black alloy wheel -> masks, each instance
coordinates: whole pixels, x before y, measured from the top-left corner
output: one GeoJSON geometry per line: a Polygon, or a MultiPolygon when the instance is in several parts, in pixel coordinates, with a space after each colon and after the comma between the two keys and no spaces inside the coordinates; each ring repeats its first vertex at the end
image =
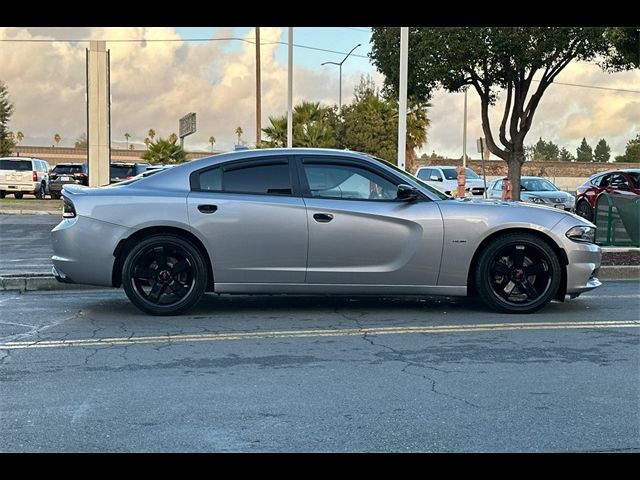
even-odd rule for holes
{"type": "Polygon", "coordinates": [[[207,282],[207,270],[202,254],[192,243],[180,237],[171,235],[155,235],[142,240],[130,251],[125,260],[122,273],[122,284],[129,299],[142,311],[155,315],[177,315],[191,308],[203,295],[207,282]]]}
{"type": "Polygon", "coordinates": [[[581,201],[580,201],[576,207],[575,213],[589,221],[592,221],[593,217],[593,213],[592,209],[587,201],[583,200],[581,201]]]}
{"type": "Polygon", "coordinates": [[[554,250],[543,240],[531,234],[523,233],[515,233],[496,238],[480,256],[475,278],[478,292],[485,303],[495,310],[507,313],[531,313],[540,309],[556,296],[561,280],[561,266],[554,250]]]}

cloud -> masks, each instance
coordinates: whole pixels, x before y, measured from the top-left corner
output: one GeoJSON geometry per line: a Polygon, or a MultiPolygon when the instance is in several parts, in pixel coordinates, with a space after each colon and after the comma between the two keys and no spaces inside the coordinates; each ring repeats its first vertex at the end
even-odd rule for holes
{"type": "MultiPolygon", "coordinates": [[[[227,150],[234,148],[236,126],[242,126],[245,140],[252,145],[255,139],[255,48],[252,31],[243,37],[245,41],[184,42],[180,41],[158,42],[152,40],[181,40],[180,35],[171,27],[38,28],[0,28],[0,39],[110,39],[146,41],[110,42],[112,92],[112,140],[116,145],[125,143],[124,132],[132,134],[131,141],[141,147],[149,127],[164,137],[178,130],[178,118],[193,110],[198,115],[198,132],[185,140],[188,149],[207,149],[209,136],[217,138],[216,149],[227,150]]],[[[85,81],[85,42],[1,42],[0,47],[2,66],[0,79],[6,83],[15,107],[10,129],[25,133],[24,145],[52,145],[55,132],[63,137],[61,145],[71,145],[86,128],[85,81]]],[[[640,122],[640,94],[552,85],[544,96],[534,119],[534,125],[525,142],[532,143],[541,136],[574,150],[583,136],[593,145],[601,138],[606,138],[615,154],[623,153],[626,142],[637,133],[640,122]]],[[[462,151],[463,95],[438,92],[433,97],[430,111],[431,125],[424,151],[432,151],[458,158],[462,151]]],[[[262,125],[267,126],[269,116],[284,115],[287,105],[287,66],[276,59],[277,43],[261,47],[262,125]]],[[[307,68],[297,65],[294,69],[294,104],[303,100],[332,104],[338,102],[338,76],[335,69],[307,68]]],[[[640,71],[605,74],[595,65],[574,63],[560,74],[557,81],[629,89],[640,84],[640,71]]],[[[481,135],[479,99],[471,90],[468,97],[468,153],[475,154],[475,139],[481,135]]],[[[342,98],[345,104],[351,101],[354,88],[361,75],[343,72],[342,98]]],[[[262,43],[283,41],[287,36],[281,28],[261,28],[262,43]]],[[[491,113],[493,125],[498,125],[502,104],[500,100],[491,113]]],[[[216,37],[239,36],[234,28],[217,30],[216,37]]],[[[372,68],[362,74],[371,74],[379,87],[383,77],[372,68]]]]}

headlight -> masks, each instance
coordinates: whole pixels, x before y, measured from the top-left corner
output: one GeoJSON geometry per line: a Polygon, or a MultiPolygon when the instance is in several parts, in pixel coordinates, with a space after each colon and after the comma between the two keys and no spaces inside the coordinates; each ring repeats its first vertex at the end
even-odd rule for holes
{"type": "Polygon", "coordinates": [[[584,226],[577,226],[572,228],[566,232],[566,236],[570,239],[577,242],[590,243],[595,243],[595,236],[596,230],[594,227],[584,226]]]}
{"type": "Polygon", "coordinates": [[[545,203],[543,199],[539,197],[530,196],[532,197],[528,197],[528,201],[538,204],[543,204],[545,203]]]}

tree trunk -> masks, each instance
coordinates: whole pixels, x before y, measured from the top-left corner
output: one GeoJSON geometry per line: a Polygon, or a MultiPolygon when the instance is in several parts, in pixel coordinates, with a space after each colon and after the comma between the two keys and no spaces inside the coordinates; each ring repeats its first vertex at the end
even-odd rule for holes
{"type": "Polygon", "coordinates": [[[509,153],[509,156],[507,160],[508,170],[508,178],[511,182],[512,186],[512,201],[520,201],[520,182],[522,167],[525,160],[524,152],[522,145],[514,151],[509,153]]]}
{"type": "Polygon", "coordinates": [[[414,158],[415,156],[413,148],[406,147],[405,158],[405,170],[410,173],[414,173],[414,158]]]}

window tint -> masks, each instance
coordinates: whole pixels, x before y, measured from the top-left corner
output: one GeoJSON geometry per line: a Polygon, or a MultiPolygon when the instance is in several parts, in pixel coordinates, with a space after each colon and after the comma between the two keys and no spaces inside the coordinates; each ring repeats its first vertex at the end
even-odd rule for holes
{"type": "Polygon", "coordinates": [[[391,182],[368,170],[356,166],[348,165],[324,164],[304,164],[304,171],[313,197],[328,198],[379,200],[394,200],[397,196],[397,186],[391,182]]]}
{"type": "Polygon", "coordinates": [[[632,172],[628,172],[627,174],[631,180],[633,188],[639,188],[640,184],[640,173],[632,172]]]}
{"type": "Polygon", "coordinates": [[[279,195],[292,195],[292,188],[288,162],[264,164],[256,164],[245,166],[240,166],[236,168],[223,171],[223,191],[228,192],[279,195]]]}
{"type": "Polygon", "coordinates": [[[32,170],[32,162],[29,160],[0,160],[0,169],[3,170],[29,171],[32,170]]]}
{"type": "Polygon", "coordinates": [[[430,175],[431,169],[420,169],[417,173],[417,178],[424,180],[428,180],[430,175]]]}
{"type": "Polygon", "coordinates": [[[81,173],[83,170],[81,165],[56,165],[53,170],[55,173],[60,174],[66,174],[81,173]]]}
{"type": "Polygon", "coordinates": [[[222,177],[220,168],[215,168],[210,170],[205,171],[199,174],[199,178],[200,190],[211,191],[222,191],[222,177]]]}
{"type": "Polygon", "coordinates": [[[453,180],[457,179],[457,173],[455,169],[451,168],[446,168],[448,169],[442,169],[442,171],[444,175],[447,180],[453,180]]]}
{"type": "Polygon", "coordinates": [[[493,190],[501,190],[502,188],[502,180],[498,180],[494,183],[493,190]]]}

